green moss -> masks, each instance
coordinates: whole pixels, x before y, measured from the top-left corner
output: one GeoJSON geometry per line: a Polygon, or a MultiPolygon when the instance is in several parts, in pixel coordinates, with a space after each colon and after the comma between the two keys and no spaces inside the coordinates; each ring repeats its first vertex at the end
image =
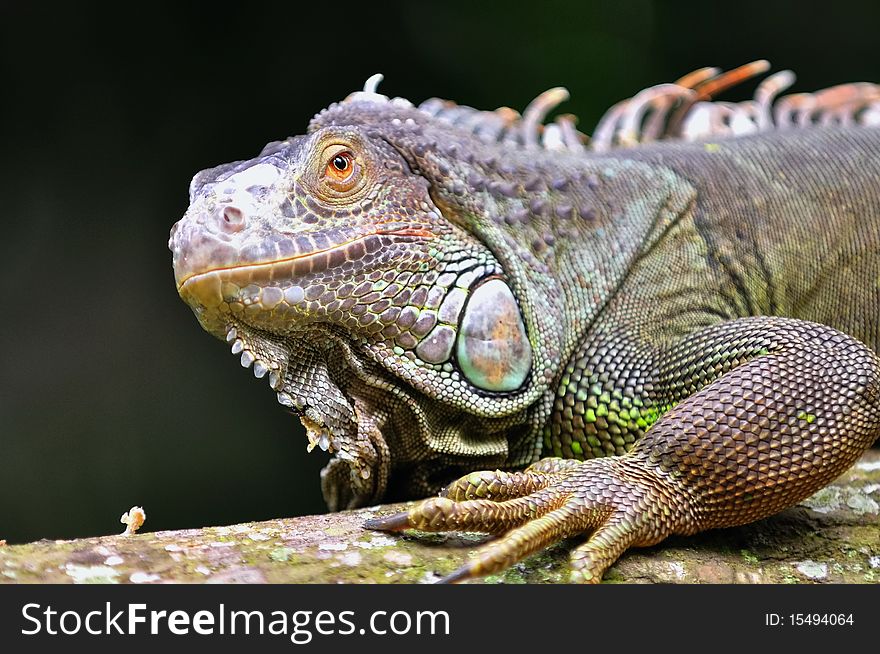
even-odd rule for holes
{"type": "Polygon", "coordinates": [[[289,560],[292,554],[296,553],[292,548],[284,547],[278,547],[269,552],[268,556],[270,560],[277,562],[285,562],[289,560]]]}
{"type": "Polygon", "coordinates": [[[740,554],[745,561],[751,565],[757,565],[760,561],[758,557],[752,553],[745,549],[740,550],[740,554]]]}

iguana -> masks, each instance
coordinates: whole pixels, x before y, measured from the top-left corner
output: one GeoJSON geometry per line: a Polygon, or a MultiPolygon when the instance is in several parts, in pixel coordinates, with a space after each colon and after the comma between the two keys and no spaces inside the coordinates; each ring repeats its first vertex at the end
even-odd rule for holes
{"type": "Polygon", "coordinates": [[[567,96],[562,88],[543,93],[522,115],[506,108],[488,112],[433,99],[419,106],[378,94],[372,77],[365,88],[316,115],[305,134],[267,145],[256,158],[202,171],[190,183],[190,208],[170,232],[177,289],[207,331],[222,339],[303,420],[310,442],[334,455],[322,473],[322,490],[331,509],[437,494],[402,514],[370,521],[369,528],[480,531],[501,534],[447,581],[491,573],[572,534],[592,534],[571,557],[571,580],[595,583],[628,547],[656,544],[668,536],[757,521],[810,495],[846,470],[879,436],[880,419],[880,128],[880,93],[874,84],[853,84],[774,99],[793,79],[787,71],[764,80],[752,101],[734,104],[714,101],[716,93],[767,68],[764,61],[726,73],[706,68],[614,106],[589,140],[565,114],[544,126],[545,115],[567,96]]]}

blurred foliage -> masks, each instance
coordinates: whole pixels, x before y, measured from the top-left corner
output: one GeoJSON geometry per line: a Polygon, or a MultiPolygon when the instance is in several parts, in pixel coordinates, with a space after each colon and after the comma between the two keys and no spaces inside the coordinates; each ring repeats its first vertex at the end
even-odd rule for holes
{"type": "Polygon", "coordinates": [[[631,2],[505,2],[362,4],[351,7],[321,3],[170,5],[163,10],[150,3],[124,10],[9,4],[0,9],[0,77],[2,81],[0,175],[3,203],[0,291],[4,307],[0,338],[0,537],[16,542],[42,537],[70,537],[119,531],[118,516],[134,503],[146,506],[149,529],[226,524],[323,510],[317,473],[323,463],[318,451],[307,457],[300,423],[282,410],[265,384],[241,369],[222,345],[203,333],[175,291],[166,243],[169,229],[186,208],[189,177],[202,168],[255,155],[265,142],[303,131],[312,114],[356,89],[375,71],[386,75],[381,91],[414,100],[437,95],[482,108],[523,107],[541,90],[565,84],[574,98],[563,109],[580,115],[582,129],[589,132],[605,108],[640,89],[705,65],[732,67],[761,56],[799,73],[798,91],[854,80],[880,81],[880,62],[876,55],[877,3],[827,3],[810,12],[804,3],[741,2],[734,4],[638,0],[631,2]]]}

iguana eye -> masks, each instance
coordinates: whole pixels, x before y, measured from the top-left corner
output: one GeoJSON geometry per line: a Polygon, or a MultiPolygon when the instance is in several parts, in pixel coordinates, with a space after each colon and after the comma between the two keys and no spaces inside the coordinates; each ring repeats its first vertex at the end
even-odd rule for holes
{"type": "Polygon", "coordinates": [[[333,174],[339,174],[347,177],[350,173],[351,165],[351,160],[350,155],[346,156],[348,153],[339,154],[334,157],[331,163],[335,172],[333,174]]]}
{"type": "Polygon", "coordinates": [[[324,179],[332,189],[338,192],[346,192],[356,185],[360,176],[360,168],[353,153],[347,150],[343,150],[332,154],[327,161],[324,172],[324,179]]]}

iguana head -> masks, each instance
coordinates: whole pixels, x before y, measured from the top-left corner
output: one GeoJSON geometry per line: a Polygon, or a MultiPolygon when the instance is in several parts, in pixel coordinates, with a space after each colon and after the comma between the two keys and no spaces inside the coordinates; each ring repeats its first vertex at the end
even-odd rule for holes
{"type": "Polygon", "coordinates": [[[256,158],[208,169],[195,176],[190,187],[190,208],[172,230],[170,242],[178,291],[207,331],[224,340],[257,377],[267,376],[281,403],[298,412],[309,432],[310,447],[317,444],[337,456],[325,471],[324,492],[333,508],[379,499],[393,470],[406,472],[423,493],[438,484],[428,479],[440,460],[447,471],[458,461],[472,468],[476,460],[498,466],[506,461],[511,425],[524,424],[523,413],[549,382],[535,356],[548,350],[535,344],[540,329],[523,270],[535,266],[484,233],[480,207],[455,202],[467,184],[488,184],[473,177],[477,169],[458,157],[435,157],[436,129],[447,132],[444,142],[474,153],[487,146],[467,130],[461,130],[399,100],[389,100],[370,91],[357,94],[317,116],[307,134],[267,145],[256,158]]]}

